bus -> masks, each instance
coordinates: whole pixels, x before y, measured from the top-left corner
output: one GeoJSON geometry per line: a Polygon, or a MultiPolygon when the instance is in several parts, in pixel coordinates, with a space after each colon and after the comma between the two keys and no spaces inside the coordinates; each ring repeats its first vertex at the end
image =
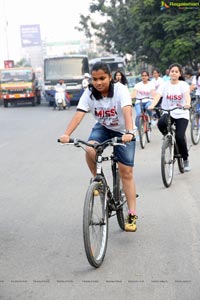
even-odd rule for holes
{"type": "Polygon", "coordinates": [[[82,88],[82,82],[84,73],[89,73],[89,61],[87,55],[67,55],[63,56],[59,56],[46,58],[44,60],[44,94],[45,98],[49,103],[50,106],[54,105],[55,97],[55,87],[59,80],[63,80],[67,87],[67,92],[70,99],[71,105],[77,105],[80,97],[83,91],[82,88]]]}
{"type": "Polygon", "coordinates": [[[90,72],[93,66],[96,62],[103,62],[107,63],[110,67],[112,74],[119,70],[123,72],[125,75],[125,62],[123,58],[118,56],[109,56],[105,57],[100,57],[94,58],[90,60],[89,59],[89,64],[90,70],[90,72]]]}

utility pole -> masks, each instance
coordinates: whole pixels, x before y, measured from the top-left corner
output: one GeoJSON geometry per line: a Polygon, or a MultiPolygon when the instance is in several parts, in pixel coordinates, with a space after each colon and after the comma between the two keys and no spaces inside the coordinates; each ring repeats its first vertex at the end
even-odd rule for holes
{"type": "Polygon", "coordinates": [[[6,50],[7,58],[9,61],[10,58],[9,49],[8,34],[8,22],[6,18],[5,21],[5,32],[6,46],[6,50]]]}
{"type": "Polygon", "coordinates": [[[4,0],[0,0],[0,25],[1,43],[1,54],[2,58],[9,60],[10,59],[9,46],[8,29],[7,11],[6,6],[6,1],[4,0]]]}

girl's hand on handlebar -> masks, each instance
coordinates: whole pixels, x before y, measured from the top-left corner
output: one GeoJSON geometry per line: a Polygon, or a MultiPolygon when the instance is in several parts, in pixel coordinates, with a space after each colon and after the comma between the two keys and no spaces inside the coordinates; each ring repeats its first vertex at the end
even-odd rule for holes
{"type": "Polygon", "coordinates": [[[122,142],[125,143],[131,142],[133,139],[133,134],[127,133],[125,134],[123,134],[122,137],[122,142]]]}
{"type": "Polygon", "coordinates": [[[190,109],[191,106],[188,104],[187,104],[182,107],[185,109],[190,109]]]}
{"type": "Polygon", "coordinates": [[[63,135],[59,138],[59,141],[62,143],[69,143],[70,139],[70,136],[65,134],[63,135]]]}

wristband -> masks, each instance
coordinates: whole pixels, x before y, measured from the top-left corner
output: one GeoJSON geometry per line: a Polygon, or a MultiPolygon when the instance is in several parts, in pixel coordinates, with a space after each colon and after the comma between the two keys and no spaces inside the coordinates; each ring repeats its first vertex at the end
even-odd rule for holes
{"type": "Polygon", "coordinates": [[[125,134],[130,134],[134,136],[135,136],[135,131],[133,130],[126,130],[125,134]]]}

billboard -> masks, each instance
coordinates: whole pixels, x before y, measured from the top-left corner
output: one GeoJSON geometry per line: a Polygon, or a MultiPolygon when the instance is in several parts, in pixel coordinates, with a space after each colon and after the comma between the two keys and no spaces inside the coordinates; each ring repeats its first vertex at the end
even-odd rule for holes
{"type": "Polygon", "coordinates": [[[39,24],[35,24],[33,25],[21,25],[20,27],[21,39],[21,43],[22,47],[26,47],[39,46],[41,45],[40,25],[39,24]]]}

